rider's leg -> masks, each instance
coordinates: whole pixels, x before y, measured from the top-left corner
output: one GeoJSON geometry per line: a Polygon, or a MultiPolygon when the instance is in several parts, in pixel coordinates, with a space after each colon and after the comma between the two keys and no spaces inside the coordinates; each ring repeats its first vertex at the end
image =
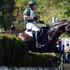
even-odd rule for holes
{"type": "Polygon", "coordinates": [[[33,37],[33,39],[37,42],[39,42],[39,31],[32,31],[33,37]]]}
{"type": "Polygon", "coordinates": [[[39,47],[40,41],[40,37],[39,39],[40,36],[38,35],[40,35],[39,31],[36,31],[35,35],[36,47],[39,47]]]}
{"type": "Polygon", "coordinates": [[[39,36],[40,30],[37,26],[33,25],[32,30],[33,31],[35,31],[35,36],[36,46],[38,46],[39,42],[39,36]]]}
{"type": "Polygon", "coordinates": [[[39,33],[40,29],[35,25],[33,23],[32,32],[33,30],[35,32],[35,36],[36,40],[35,38],[36,42],[39,36],[39,33]]]}
{"type": "Polygon", "coordinates": [[[34,23],[28,22],[26,25],[26,30],[32,30],[33,24],[34,23]]]}
{"type": "Polygon", "coordinates": [[[36,31],[35,36],[36,43],[37,42],[39,42],[39,31],[36,31]]]}
{"type": "Polygon", "coordinates": [[[35,31],[32,31],[33,37],[34,42],[35,40],[35,31]]]}

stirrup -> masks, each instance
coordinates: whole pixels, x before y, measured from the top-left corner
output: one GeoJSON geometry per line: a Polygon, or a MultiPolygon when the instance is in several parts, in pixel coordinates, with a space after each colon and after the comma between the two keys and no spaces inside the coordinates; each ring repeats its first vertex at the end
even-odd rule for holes
{"type": "Polygon", "coordinates": [[[36,48],[41,48],[41,43],[36,42],[36,48]]]}
{"type": "Polygon", "coordinates": [[[36,48],[40,47],[39,46],[39,43],[37,41],[36,43],[36,48]]]}
{"type": "Polygon", "coordinates": [[[39,47],[40,48],[44,47],[46,44],[40,44],[39,47]]]}
{"type": "Polygon", "coordinates": [[[45,46],[47,44],[43,44],[36,42],[36,48],[40,48],[45,46]]]}

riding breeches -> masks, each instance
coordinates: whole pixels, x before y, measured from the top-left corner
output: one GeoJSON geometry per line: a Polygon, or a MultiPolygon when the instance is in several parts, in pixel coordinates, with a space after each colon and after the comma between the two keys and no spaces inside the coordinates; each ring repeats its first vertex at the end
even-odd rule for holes
{"type": "Polygon", "coordinates": [[[26,24],[26,29],[29,30],[36,31],[40,31],[40,30],[36,25],[31,22],[30,22],[26,24]]]}

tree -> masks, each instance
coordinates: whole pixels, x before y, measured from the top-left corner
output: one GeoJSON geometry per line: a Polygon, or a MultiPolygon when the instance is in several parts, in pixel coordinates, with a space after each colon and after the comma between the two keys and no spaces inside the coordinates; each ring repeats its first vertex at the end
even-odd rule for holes
{"type": "MultiPolygon", "coordinates": [[[[58,17],[60,19],[70,19],[70,6],[69,8],[70,4],[70,0],[34,0],[37,4],[37,12],[40,17],[40,19],[45,21],[46,22],[50,20],[53,16],[56,17],[58,17]]],[[[31,0],[0,0],[0,24],[3,28],[4,26],[4,29],[8,29],[12,23],[13,17],[13,12],[16,11],[16,15],[18,11],[15,9],[14,10],[15,7],[18,8],[19,12],[22,13],[23,13],[24,9],[26,8],[29,1],[33,1],[31,0]]]]}
{"type": "Polygon", "coordinates": [[[0,18],[1,22],[0,24],[6,31],[10,26],[12,24],[13,14],[12,14],[14,10],[15,1],[14,0],[0,0],[0,11],[2,15],[0,17],[2,17],[0,18]],[[1,18],[2,18],[2,19],[1,18]]]}

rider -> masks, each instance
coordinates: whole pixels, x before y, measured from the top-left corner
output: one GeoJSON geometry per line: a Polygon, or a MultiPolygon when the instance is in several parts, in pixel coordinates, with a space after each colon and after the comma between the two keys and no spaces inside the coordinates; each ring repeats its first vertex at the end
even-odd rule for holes
{"type": "Polygon", "coordinates": [[[40,29],[35,25],[36,23],[37,18],[36,11],[35,3],[33,2],[29,2],[29,4],[28,8],[25,9],[23,15],[25,16],[23,17],[26,23],[26,32],[25,30],[26,33],[30,31],[35,32],[33,35],[34,38],[35,36],[36,46],[38,43],[38,37],[40,29]],[[35,34],[35,35],[34,36],[34,34],[35,34]]]}

